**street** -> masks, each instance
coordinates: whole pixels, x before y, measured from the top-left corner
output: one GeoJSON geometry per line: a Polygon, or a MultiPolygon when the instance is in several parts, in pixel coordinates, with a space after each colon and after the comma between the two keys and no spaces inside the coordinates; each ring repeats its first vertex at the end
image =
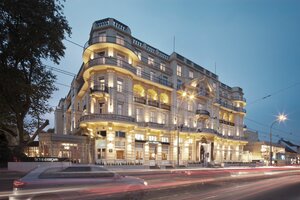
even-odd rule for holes
{"type": "MultiPolygon", "coordinates": [[[[118,174],[134,176],[142,178],[148,182],[148,188],[143,199],[151,200],[162,199],[160,200],[175,199],[185,199],[191,200],[195,199],[232,200],[248,200],[252,199],[259,200],[280,200],[285,199],[292,200],[300,199],[300,192],[298,189],[300,185],[300,168],[276,167],[272,168],[241,168],[201,169],[187,169],[165,170],[144,170],[132,171],[128,170],[118,171],[118,174]]],[[[23,173],[1,171],[0,199],[7,199],[12,189],[12,183],[13,179],[20,177],[23,173]]],[[[123,194],[115,194],[117,195],[103,196],[96,199],[126,199],[123,194]]]]}

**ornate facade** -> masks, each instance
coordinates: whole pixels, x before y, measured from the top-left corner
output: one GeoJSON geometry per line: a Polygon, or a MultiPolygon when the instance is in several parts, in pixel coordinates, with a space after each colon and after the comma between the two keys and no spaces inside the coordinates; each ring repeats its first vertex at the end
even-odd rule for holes
{"type": "Polygon", "coordinates": [[[217,75],[200,66],[186,58],[174,52],[169,55],[132,36],[128,26],[112,18],[107,18],[93,23],[89,39],[83,50],[83,63],[76,77],[73,81],[71,90],[66,97],[60,101],[55,113],[55,128],[56,134],[84,136],[88,138],[89,152],[82,155],[89,155],[88,158],[80,159],[90,163],[137,163],[147,165],[175,165],[179,157],[180,164],[201,163],[242,162],[243,148],[247,142],[243,138],[243,122],[246,111],[244,109],[246,102],[244,98],[242,89],[238,87],[230,87],[220,82],[217,75]]]}

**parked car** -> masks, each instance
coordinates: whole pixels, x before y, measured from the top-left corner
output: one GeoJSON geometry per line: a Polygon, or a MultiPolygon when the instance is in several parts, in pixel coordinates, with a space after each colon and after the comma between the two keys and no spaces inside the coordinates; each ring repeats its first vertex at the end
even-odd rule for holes
{"type": "Polygon", "coordinates": [[[13,194],[8,198],[11,200],[15,200],[24,199],[28,200],[43,199],[53,199],[57,200],[62,199],[117,199],[142,199],[144,195],[144,191],[147,186],[147,182],[140,178],[127,176],[123,176],[108,170],[104,167],[92,165],[71,165],[73,166],[57,167],[39,167],[31,171],[23,177],[13,182],[13,194]]]}

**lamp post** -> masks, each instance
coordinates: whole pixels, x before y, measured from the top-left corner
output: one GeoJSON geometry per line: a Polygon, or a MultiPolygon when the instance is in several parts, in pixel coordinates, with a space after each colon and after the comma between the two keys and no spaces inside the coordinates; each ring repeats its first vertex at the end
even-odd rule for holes
{"type": "Polygon", "coordinates": [[[287,116],[283,114],[279,114],[281,115],[278,115],[275,121],[271,124],[270,129],[270,153],[269,157],[270,155],[269,162],[269,166],[272,166],[272,129],[274,125],[278,122],[278,123],[283,122],[287,119],[287,116]]]}
{"type": "Polygon", "coordinates": [[[191,101],[195,98],[194,94],[187,94],[186,90],[185,92],[184,90],[181,95],[182,98],[178,106],[177,111],[177,117],[176,121],[177,129],[177,167],[179,167],[179,158],[180,152],[179,139],[180,131],[181,129],[182,131],[183,125],[184,124],[179,125],[179,110],[181,105],[184,99],[185,100],[188,96],[188,100],[192,100],[191,101]],[[178,129],[180,128],[180,130],[178,129]]]}

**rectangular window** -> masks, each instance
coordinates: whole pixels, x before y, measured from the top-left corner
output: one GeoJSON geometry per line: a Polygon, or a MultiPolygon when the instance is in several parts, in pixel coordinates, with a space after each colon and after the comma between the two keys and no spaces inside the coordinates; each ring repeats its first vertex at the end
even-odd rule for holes
{"type": "Polygon", "coordinates": [[[124,45],[125,41],[123,36],[119,35],[117,35],[116,38],[116,43],[119,44],[124,45]]]}
{"type": "Polygon", "coordinates": [[[182,81],[179,79],[177,79],[177,89],[180,89],[182,85],[182,81]]]}
{"type": "Polygon", "coordinates": [[[148,138],[149,141],[157,141],[157,136],[152,136],[151,134],[148,138]]]}
{"type": "Polygon", "coordinates": [[[138,140],[144,140],[144,135],[142,134],[135,134],[135,139],[138,140]]]}
{"type": "Polygon", "coordinates": [[[142,71],[141,67],[136,67],[137,71],[136,70],[137,76],[140,76],[141,78],[142,71]]]}
{"type": "Polygon", "coordinates": [[[106,149],[104,149],[98,148],[97,151],[97,158],[100,159],[105,159],[105,155],[106,149]]]}
{"type": "Polygon", "coordinates": [[[119,92],[123,92],[123,80],[119,79],[117,81],[117,91],[119,92]]]}
{"type": "Polygon", "coordinates": [[[189,78],[194,78],[194,74],[193,71],[189,71],[189,78]]]}
{"type": "Polygon", "coordinates": [[[161,137],[161,142],[169,143],[167,142],[169,142],[169,138],[167,137],[161,137]]]}
{"type": "Polygon", "coordinates": [[[182,67],[178,65],[177,66],[177,76],[182,76],[182,67]]]}
{"type": "Polygon", "coordinates": [[[155,112],[151,111],[150,114],[150,122],[155,122],[155,112]]]}
{"type": "Polygon", "coordinates": [[[140,51],[135,51],[135,52],[139,59],[140,61],[142,59],[142,55],[140,51]]]}
{"type": "Polygon", "coordinates": [[[102,137],[106,137],[106,131],[98,131],[97,134],[98,135],[102,137]]]}
{"type": "Polygon", "coordinates": [[[136,111],[136,118],[137,122],[139,122],[143,121],[143,110],[141,108],[137,108],[136,111]]]}
{"type": "Polygon", "coordinates": [[[117,65],[119,66],[123,66],[125,58],[125,56],[118,54],[117,55],[117,65]]]}
{"type": "Polygon", "coordinates": [[[166,70],[165,65],[164,63],[160,63],[160,70],[165,71],[166,70]]]}
{"type": "Polygon", "coordinates": [[[153,81],[155,74],[155,73],[151,71],[150,74],[150,80],[153,81]]]}
{"type": "Polygon", "coordinates": [[[97,89],[101,90],[99,91],[105,91],[105,81],[104,77],[99,77],[99,83],[98,88],[97,87],[96,85],[96,89],[97,89]]]}
{"type": "Polygon", "coordinates": [[[154,58],[149,56],[148,59],[148,64],[150,65],[154,65],[154,58]]]}
{"type": "Polygon", "coordinates": [[[161,116],[161,120],[162,124],[166,124],[166,114],[162,113],[161,116]]]}
{"type": "Polygon", "coordinates": [[[121,131],[116,131],[115,134],[116,137],[120,137],[125,138],[126,133],[121,131]]]}
{"type": "Polygon", "coordinates": [[[107,33],[102,32],[98,33],[99,42],[106,42],[106,34],[107,33]]]}
{"type": "Polygon", "coordinates": [[[166,76],[162,76],[161,83],[161,84],[166,85],[168,84],[168,77],[166,76]]]}
{"type": "Polygon", "coordinates": [[[104,112],[104,103],[99,103],[99,114],[103,114],[104,112]]]}
{"type": "Polygon", "coordinates": [[[118,104],[117,107],[117,114],[119,115],[123,115],[123,105],[122,104],[118,104]]]}

